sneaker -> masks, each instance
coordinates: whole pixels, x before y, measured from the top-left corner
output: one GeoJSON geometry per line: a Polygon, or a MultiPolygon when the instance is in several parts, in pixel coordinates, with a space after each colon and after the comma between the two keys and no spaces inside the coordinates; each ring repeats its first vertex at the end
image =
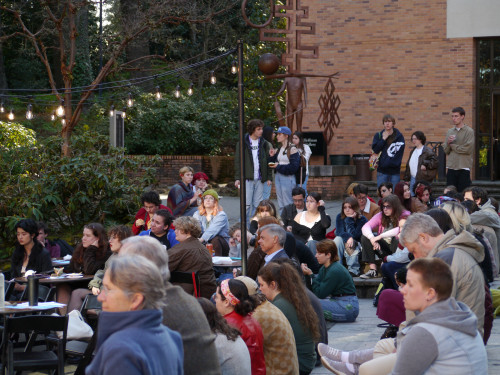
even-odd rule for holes
{"type": "Polygon", "coordinates": [[[379,275],[378,274],[376,270],[372,269],[371,269],[364,274],[359,277],[365,279],[375,278],[379,275]]]}
{"type": "Polygon", "coordinates": [[[326,358],[327,357],[322,357],[321,359],[322,365],[333,373],[339,375],[355,375],[355,372],[353,372],[348,368],[346,363],[342,362],[332,361],[326,358]]]}
{"type": "Polygon", "coordinates": [[[338,350],[327,345],[322,343],[319,343],[317,348],[318,352],[321,357],[325,357],[328,359],[335,361],[341,361],[341,357],[342,351],[338,350]]]}

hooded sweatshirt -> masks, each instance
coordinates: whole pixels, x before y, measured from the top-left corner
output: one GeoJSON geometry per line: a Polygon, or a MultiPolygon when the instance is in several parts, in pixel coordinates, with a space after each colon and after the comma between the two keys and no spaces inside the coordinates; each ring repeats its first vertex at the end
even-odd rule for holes
{"type": "Polygon", "coordinates": [[[480,243],[473,235],[465,230],[456,236],[455,231],[451,230],[446,233],[438,244],[429,252],[428,257],[436,257],[440,258],[450,266],[453,276],[454,281],[451,296],[464,303],[476,314],[477,320],[477,327],[482,336],[483,332],[485,310],[485,295],[484,288],[485,282],[483,273],[478,263],[482,261],[484,257],[484,249],[480,243]]]}
{"type": "Polygon", "coordinates": [[[500,261],[500,219],[494,207],[489,200],[481,206],[480,205],[480,210],[475,212],[470,215],[472,225],[479,225],[488,227],[493,229],[495,233],[496,237],[497,248],[494,252],[495,262],[494,277],[498,276],[500,261]]]}
{"type": "Polygon", "coordinates": [[[385,141],[382,136],[383,130],[375,134],[372,143],[372,149],[374,153],[381,153],[377,170],[381,173],[391,175],[400,174],[401,163],[405,147],[405,141],[403,136],[397,128],[393,128],[393,134],[389,136],[385,141]]]}
{"type": "Polygon", "coordinates": [[[446,300],[437,302],[428,307],[409,322],[407,326],[398,333],[397,342],[397,361],[391,374],[396,375],[403,374],[454,375],[487,374],[487,354],[481,336],[477,330],[477,320],[475,316],[467,306],[451,297],[446,300]]]}

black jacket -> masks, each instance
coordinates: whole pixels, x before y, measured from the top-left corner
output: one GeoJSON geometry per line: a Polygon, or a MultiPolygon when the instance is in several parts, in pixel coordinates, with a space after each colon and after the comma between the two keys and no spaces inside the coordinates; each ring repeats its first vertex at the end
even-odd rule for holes
{"type": "Polygon", "coordinates": [[[296,238],[306,243],[311,235],[313,240],[318,241],[324,240],[326,237],[326,232],[331,224],[331,220],[330,216],[326,214],[324,205],[317,208],[318,209],[321,219],[312,226],[312,228],[309,228],[296,222],[295,219],[292,223],[292,232],[296,238]]]}
{"type": "MultiPolygon", "coordinates": [[[[31,252],[27,266],[25,270],[33,270],[37,273],[48,271],[52,271],[53,268],[50,255],[48,251],[42,247],[42,245],[37,241],[35,241],[35,244],[31,252]]],[[[17,246],[12,256],[11,261],[11,278],[22,277],[21,271],[24,258],[24,246],[17,246]]]]}

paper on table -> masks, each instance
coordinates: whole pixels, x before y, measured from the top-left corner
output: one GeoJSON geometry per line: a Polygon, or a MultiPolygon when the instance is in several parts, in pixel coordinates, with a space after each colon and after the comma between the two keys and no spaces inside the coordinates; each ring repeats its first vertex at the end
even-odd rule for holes
{"type": "Polygon", "coordinates": [[[71,260],[72,259],[72,255],[68,255],[70,254],[67,255],[62,258],[65,260],[71,260]]]}
{"type": "Polygon", "coordinates": [[[29,302],[26,302],[15,305],[7,305],[4,307],[11,309],[38,309],[36,310],[45,309],[50,309],[62,307],[66,306],[65,304],[54,302],[39,302],[37,306],[31,306],[30,307],[29,302]]]}
{"type": "Polygon", "coordinates": [[[229,257],[213,256],[212,259],[213,264],[230,263],[234,261],[229,257]]]}

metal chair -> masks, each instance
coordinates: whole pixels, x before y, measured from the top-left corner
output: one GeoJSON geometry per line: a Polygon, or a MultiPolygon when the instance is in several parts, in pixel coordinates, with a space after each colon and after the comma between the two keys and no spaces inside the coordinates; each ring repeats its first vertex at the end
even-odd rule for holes
{"type": "Polygon", "coordinates": [[[201,297],[200,284],[200,280],[198,272],[190,272],[172,271],[170,281],[173,284],[192,284],[194,289],[193,296],[197,297],[201,297]]]}
{"type": "Polygon", "coordinates": [[[66,342],[68,320],[68,316],[31,315],[33,316],[15,317],[6,318],[3,334],[2,361],[1,374],[5,373],[5,369],[7,369],[7,374],[12,375],[17,371],[48,369],[55,369],[59,375],[64,375],[64,354],[66,342]],[[14,342],[11,341],[11,336],[20,333],[36,335],[45,335],[46,347],[46,351],[31,351],[31,347],[27,347],[24,352],[14,352],[14,342]],[[51,331],[62,331],[62,340],[54,335],[50,335],[51,331]],[[57,347],[56,351],[50,350],[53,346],[57,347]]]}

